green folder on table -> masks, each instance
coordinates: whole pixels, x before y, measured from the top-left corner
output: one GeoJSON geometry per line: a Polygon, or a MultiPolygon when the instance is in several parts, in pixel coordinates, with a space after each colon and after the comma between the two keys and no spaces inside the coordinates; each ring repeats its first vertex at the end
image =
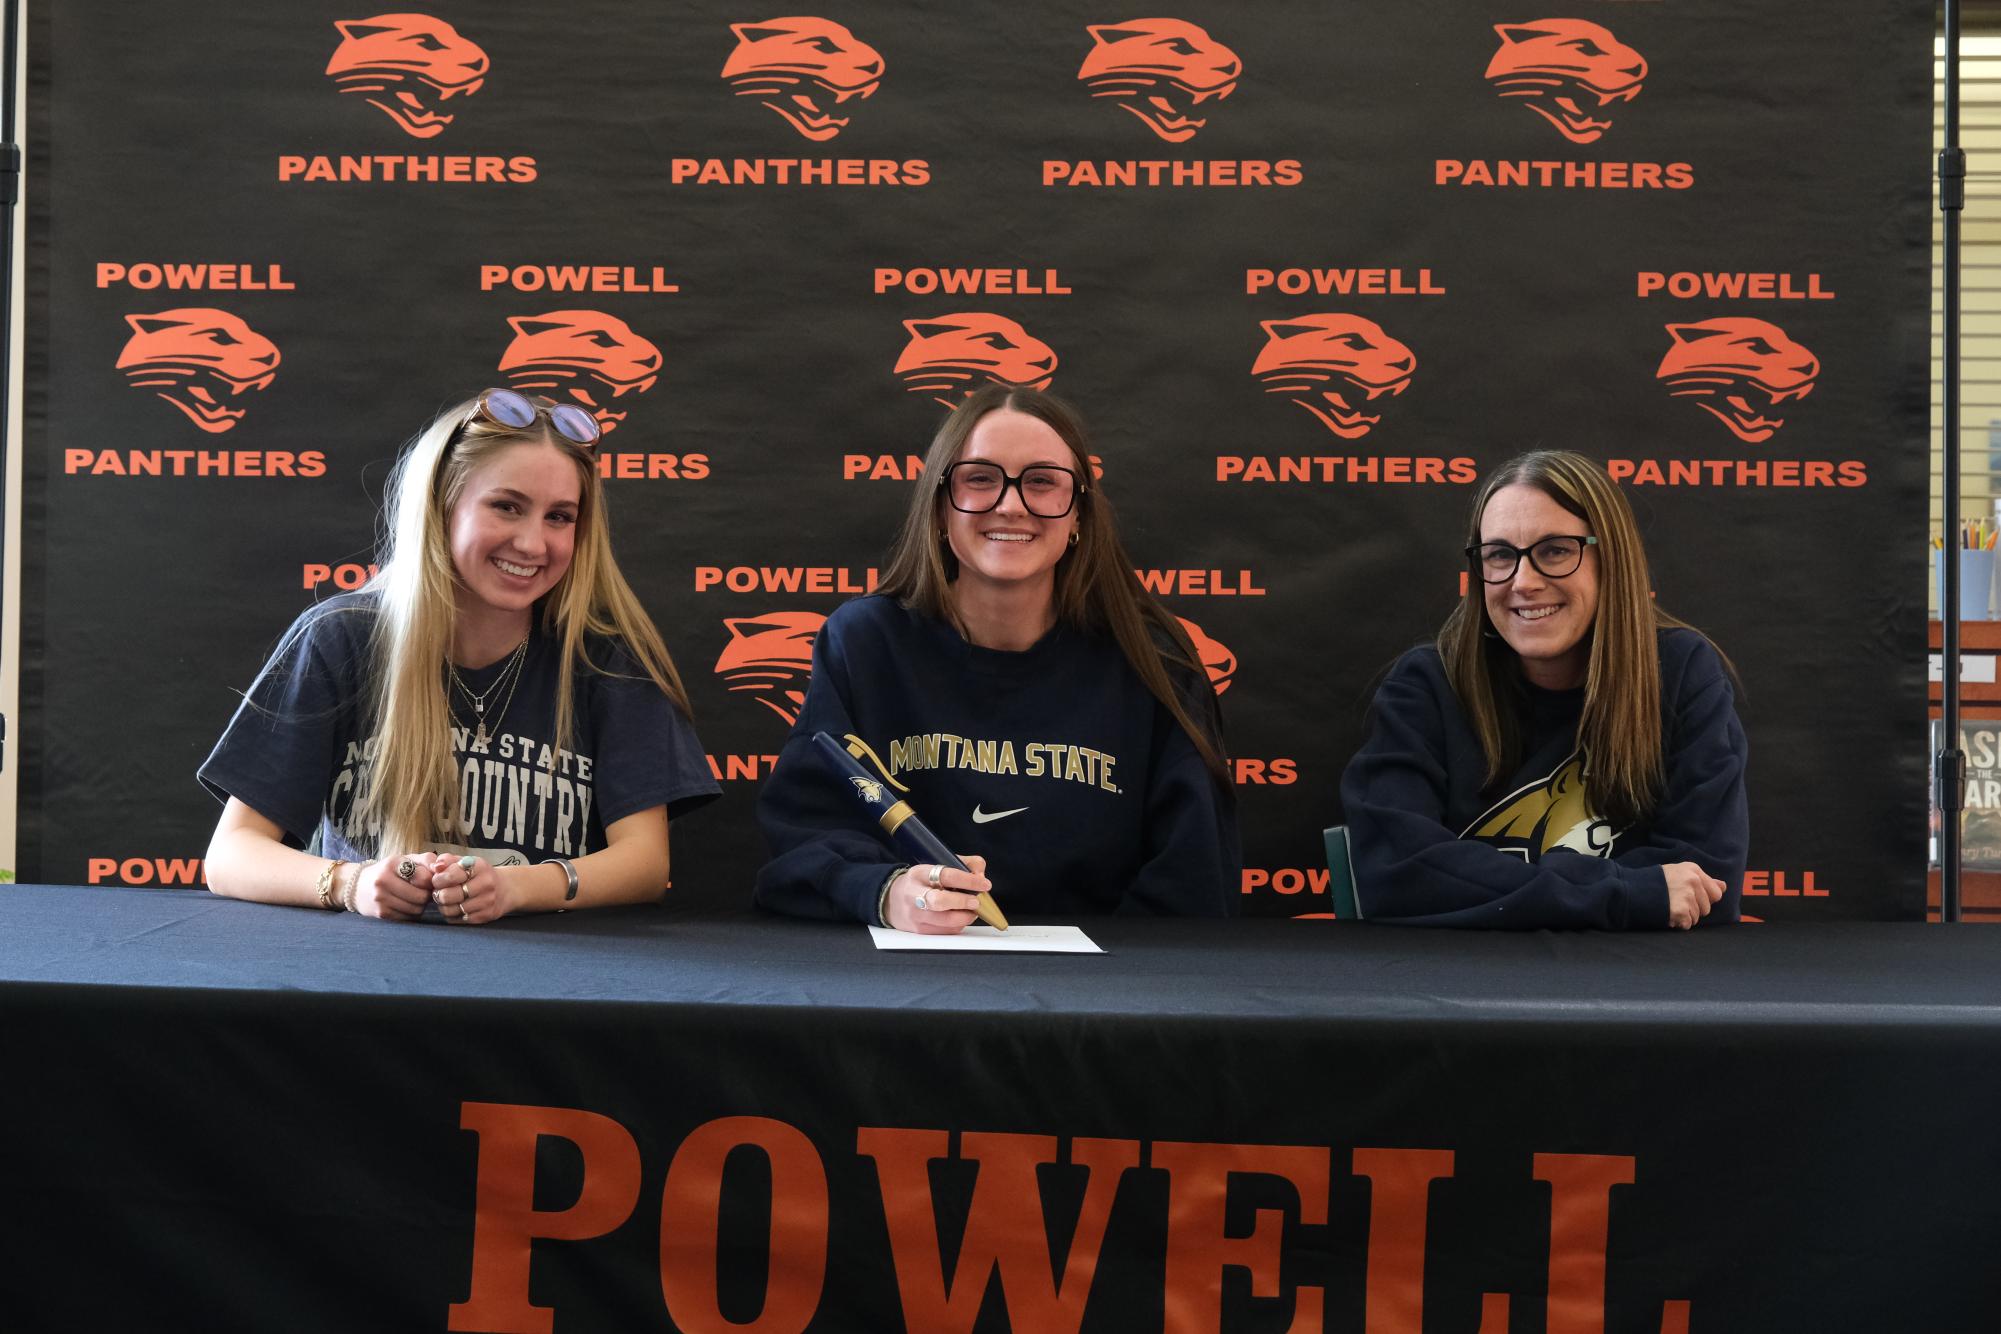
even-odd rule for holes
{"type": "Polygon", "coordinates": [[[1337,920],[1361,920],[1361,915],[1355,890],[1355,883],[1347,828],[1343,826],[1333,826],[1322,831],[1329,874],[1329,888],[1330,900],[1337,920]]]}

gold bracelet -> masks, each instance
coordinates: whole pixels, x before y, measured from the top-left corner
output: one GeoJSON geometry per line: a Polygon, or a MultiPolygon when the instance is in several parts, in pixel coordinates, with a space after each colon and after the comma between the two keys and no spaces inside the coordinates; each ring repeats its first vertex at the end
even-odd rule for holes
{"type": "Polygon", "coordinates": [[[329,860],[321,872],[316,886],[317,905],[323,910],[331,911],[337,910],[331,898],[335,873],[339,867],[348,864],[343,861],[329,860]]]}

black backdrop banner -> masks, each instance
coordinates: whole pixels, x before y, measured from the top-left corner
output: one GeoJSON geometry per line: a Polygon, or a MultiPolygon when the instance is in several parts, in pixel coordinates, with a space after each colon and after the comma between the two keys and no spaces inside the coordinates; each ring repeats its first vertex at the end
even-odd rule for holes
{"type": "Polygon", "coordinates": [[[599,413],[619,557],[675,652],[728,800],[675,832],[677,898],[737,904],[760,855],[750,800],[797,708],[815,626],[871,580],[943,407],[983,380],[1046,385],[1081,406],[1143,577],[1195,631],[1223,697],[1243,802],[1246,913],[1326,913],[1318,840],[1382,667],[1434,631],[1458,592],[1463,514],[1483,469],[1535,444],[1603,457],[1638,509],[1661,602],[1710,632],[1741,668],[1752,748],[1750,915],[1771,919],[1915,917],[1922,906],[1929,2],[1571,3],[1555,18],[1487,2],[1179,4],[1167,18],[1086,3],[852,3],[804,17],[717,3],[443,4],[374,16],[353,5],[67,1],[33,8],[20,875],[26,880],[195,885],[215,809],[191,776],[265,654],[298,609],[366,577],[380,487],[395,448],[445,402],[494,382],[570,398],[599,413]]]}

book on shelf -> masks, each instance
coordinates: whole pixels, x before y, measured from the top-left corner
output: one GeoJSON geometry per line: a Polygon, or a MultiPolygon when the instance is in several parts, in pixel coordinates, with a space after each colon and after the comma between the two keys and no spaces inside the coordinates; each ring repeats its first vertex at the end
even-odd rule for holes
{"type": "MultiPolygon", "coordinates": [[[[1962,868],[1972,870],[2001,871],[2001,719],[1960,719],[1961,747],[1966,756],[1966,789],[1962,821],[1962,868]]],[[[1930,725],[1933,765],[1943,742],[1943,721],[1933,718],[1930,725]]],[[[1937,831],[1940,811],[1932,809],[1932,866],[1937,866],[1937,831]]]]}

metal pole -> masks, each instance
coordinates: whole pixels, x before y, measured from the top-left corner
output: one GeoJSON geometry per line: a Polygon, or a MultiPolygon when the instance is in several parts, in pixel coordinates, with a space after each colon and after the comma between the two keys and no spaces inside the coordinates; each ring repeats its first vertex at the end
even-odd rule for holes
{"type": "MultiPolygon", "coordinates": [[[[0,40],[0,110],[0,491],[7,475],[7,444],[12,423],[10,399],[14,260],[16,232],[15,219],[20,192],[22,154],[16,136],[17,63],[20,55],[20,0],[5,0],[0,40]]],[[[7,718],[0,712],[0,769],[4,769],[7,718]]],[[[0,553],[5,551],[6,519],[4,503],[0,503],[0,553]]],[[[0,579],[0,612],[4,612],[4,579],[0,579]]]]}
{"type": "Polygon", "coordinates": [[[1961,917],[1962,826],[1966,758],[1960,743],[1960,662],[1959,547],[1951,541],[1960,524],[1960,227],[1965,191],[1965,156],[1959,144],[1959,0],[1944,0],[1943,85],[1943,140],[1937,163],[1939,206],[1942,212],[1942,353],[1941,418],[1943,538],[1939,554],[1941,575],[1942,741],[1935,758],[1936,804],[1940,812],[1939,855],[1941,875],[1940,920],[1955,924],[1961,917]]]}

